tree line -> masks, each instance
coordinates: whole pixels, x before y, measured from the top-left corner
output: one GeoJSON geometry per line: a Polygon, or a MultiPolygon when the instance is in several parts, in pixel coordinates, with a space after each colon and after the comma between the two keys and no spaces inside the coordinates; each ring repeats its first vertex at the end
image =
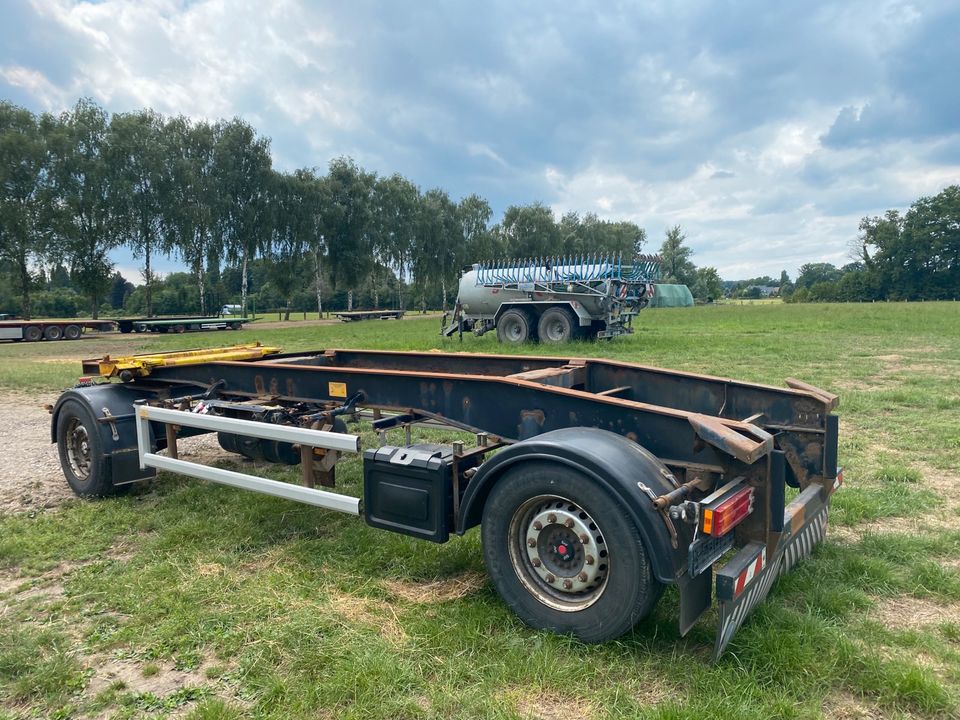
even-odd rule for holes
{"type": "Polygon", "coordinates": [[[258,291],[268,282],[274,296],[288,307],[308,289],[321,312],[325,296],[352,307],[357,293],[372,304],[405,307],[407,302],[447,307],[462,266],[485,258],[553,256],[585,252],[622,254],[625,260],[641,252],[647,233],[634,223],[605,221],[592,214],[567,213],[558,221],[543,203],[510,206],[496,225],[488,201],[473,193],[456,201],[441,187],[424,191],[402,175],[378,176],[345,157],[333,159],[324,173],[312,167],[283,172],[272,168],[270,141],[241,119],[211,121],[162,116],[150,109],[111,115],[87,98],[66,112],[37,114],[7,102],[0,102],[0,268],[18,299],[20,315],[30,317],[37,294],[44,308],[69,290],[82,295],[93,318],[119,298],[135,294],[144,314],[156,312],[157,257],[175,258],[189,275],[197,311],[209,314],[237,284],[244,312],[251,292],[252,269],[257,262],[258,291]],[[142,293],[119,282],[109,254],[118,247],[127,247],[141,264],[142,293]]]}
{"type": "Polygon", "coordinates": [[[813,263],[802,266],[790,299],[794,301],[838,302],[888,300],[952,300],[960,298],[960,185],[952,185],[933,196],[920,197],[905,213],[890,209],[882,216],[864,217],[859,224],[859,235],[851,242],[850,253],[853,261],[841,267],[826,263],[813,263]]]}

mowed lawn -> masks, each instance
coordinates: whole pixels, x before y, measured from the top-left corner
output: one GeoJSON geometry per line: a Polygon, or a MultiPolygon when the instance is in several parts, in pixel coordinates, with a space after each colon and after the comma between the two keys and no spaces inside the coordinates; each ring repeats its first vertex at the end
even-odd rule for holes
{"type": "MultiPolygon", "coordinates": [[[[478,531],[440,546],[368,528],[360,519],[167,475],[123,498],[92,502],[75,500],[39,514],[0,516],[0,717],[377,718],[800,718],[958,718],[960,699],[960,303],[851,305],[737,305],[643,312],[635,335],[606,343],[513,349],[509,352],[602,356],[775,384],[794,376],[841,395],[841,459],[847,484],[835,497],[827,540],[791,574],[781,579],[716,664],[710,662],[716,611],[706,614],[687,638],[678,637],[678,595],[669,589],[652,616],[617,642],[591,646],[524,627],[501,602],[485,577],[478,531]]],[[[335,347],[502,352],[494,337],[441,340],[437,318],[175,336],[84,339],[76,342],[0,345],[0,382],[5,390],[55,391],[72,383],[80,367],[57,359],[257,340],[290,350],[335,347]]],[[[338,484],[347,493],[361,493],[361,463],[355,458],[338,468],[338,484]]],[[[271,476],[296,481],[296,469],[265,469],[271,476]]],[[[363,428],[366,446],[376,443],[368,428],[363,428]]]]}

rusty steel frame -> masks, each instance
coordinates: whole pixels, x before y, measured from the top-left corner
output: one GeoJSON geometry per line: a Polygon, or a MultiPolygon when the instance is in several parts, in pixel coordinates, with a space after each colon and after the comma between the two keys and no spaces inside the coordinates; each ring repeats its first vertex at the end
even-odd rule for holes
{"type": "MultiPolygon", "coordinates": [[[[785,388],[603,359],[357,350],[319,350],[275,355],[261,359],[157,367],[148,378],[133,378],[127,385],[149,403],[166,403],[185,393],[213,393],[232,400],[268,399],[284,406],[322,406],[328,412],[354,412],[358,406],[373,412],[376,426],[409,428],[412,423],[430,421],[478,434],[478,448],[464,452],[461,442],[455,444],[453,475],[456,531],[465,531],[459,508],[462,483],[467,483],[466,499],[475,470],[461,474],[456,465],[472,456],[556,430],[579,427],[604,429],[636,442],[663,463],[670,491],[658,496],[642,485],[670,531],[674,555],[693,558],[697,535],[688,525],[676,524],[670,513],[683,500],[737,477],[754,489],[754,512],[734,530],[738,554],[715,575],[719,585],[736,588],[726,596],[717,595],[721,620],[715,651],[719,655],[753,607],[764,599],[777,575],[791,568],[823,538],[830,497],[841,481],[836,468],[838,430],[837,396],[791,378],[785,388]],[[749,567],[753,584],[740,593],[737,573],[749,567]],[[799,496],[786,506],[785,484],[801,488],[799,496]]],[[[675,580],[680,585],[682,633],[687,631],[711,602],[710,572],[692,572],[682,558],[675,580]]],[[[333,452],[319,459],[313,451],[301,447],[304,486],[297,488],[323,506],[332,494],[312,488],[332,471],[337,458],[333,452]]],[[[169,448],[171,457],[148,455],[158,468],[176,470],[187,464],[176,459],[176,436],[169,425],[152,431],[169,448]]],[[[138,431],[145,433],[149,412],[138,416],[138,431]]],[[[96,359],[83,363],[86,370],[96,372],[96,359]]],[[[208,478],[239,485],[236,477],[208,478]]],[[[165,419],[169,422],[191,413],[178,413],[165,419]]],[[[263,430],[245,434],[265,436],[263,430]]]]}

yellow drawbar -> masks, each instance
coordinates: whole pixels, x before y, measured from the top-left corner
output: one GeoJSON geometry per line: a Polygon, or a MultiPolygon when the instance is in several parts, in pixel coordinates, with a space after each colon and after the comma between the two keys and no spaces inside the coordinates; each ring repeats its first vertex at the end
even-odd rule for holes
{"type": "Polygon", "coordinates": [[[279,353],[281,348],[262,345],[257,343],[215,348],[198,349],[138,355],[116,358],[106,356],[96,361],[100,376],[109,378],[114,377],[130,378],[148,376],[153,368],[175,366],[201,364],[211,362],[259,359],[268,355],[279,353]]]}

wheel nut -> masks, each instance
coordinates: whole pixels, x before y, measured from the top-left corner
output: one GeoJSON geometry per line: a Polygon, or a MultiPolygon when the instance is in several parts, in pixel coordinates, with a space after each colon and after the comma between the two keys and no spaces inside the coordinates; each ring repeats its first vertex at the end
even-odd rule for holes
{"type": "Polygon", "coordinates": [[[553,583],[555,582],[556,578],[552,573],[548,573],[545,578],[545,580],[549,583],[553,583]]]}
{"type": "Polygon", "coordinates": [[[557,520],[557,516],[554,514],[550,514],[547,519],[549,523],[554,524],[557,520]]]}
{"type": "Polygon", "coordinates": [[[541,531],[543,527],[542,523],[538,521],[534,521],[533,526],[534,530],[539,531],[541,531]]]}
{"type": "Polygon", "coordinates": [[[585,557],[585,561],[587,565],[592,565],[595,563],[595,559],[592,555],[588,555],[585,557]]]}
{"type": "Polygon", "coordinates": [[[566,590],[572,589],[573,585],[572,581],[568,580],[564,580],[563,585],[564,589],[568,589],[566,590]]]}
{"type": "Polygon", "coordinates": [[[580,542],[583,544],[587,544],[589,541],[589,537],[586,533],[581,533],[579,536],[580,542]]]}
{"type": "Polygon", "coordinates": [[[537,545],[537,541],[532,538],[528,538],[527,543],[528,547],[534,547],[537,545]]]}
{"type": "Polygon", "coordinates": [[[540,567],[541,565],[541,560],[536,557],[531,559],[531,562],[534,567],[540,567]]]}
{"type": "Polygon", "coordinates": [[[587,582],[588,578],[588,576],[585,572],[581,572],[578,576],[578,580],[581,582],[587,582]]]}
{"type": "Polygon", "coordinates": [[[564,522],[564,526],[568,528],[572,528],[574,524],[573,520],[569,518],[567,518],[564,522]]]}

